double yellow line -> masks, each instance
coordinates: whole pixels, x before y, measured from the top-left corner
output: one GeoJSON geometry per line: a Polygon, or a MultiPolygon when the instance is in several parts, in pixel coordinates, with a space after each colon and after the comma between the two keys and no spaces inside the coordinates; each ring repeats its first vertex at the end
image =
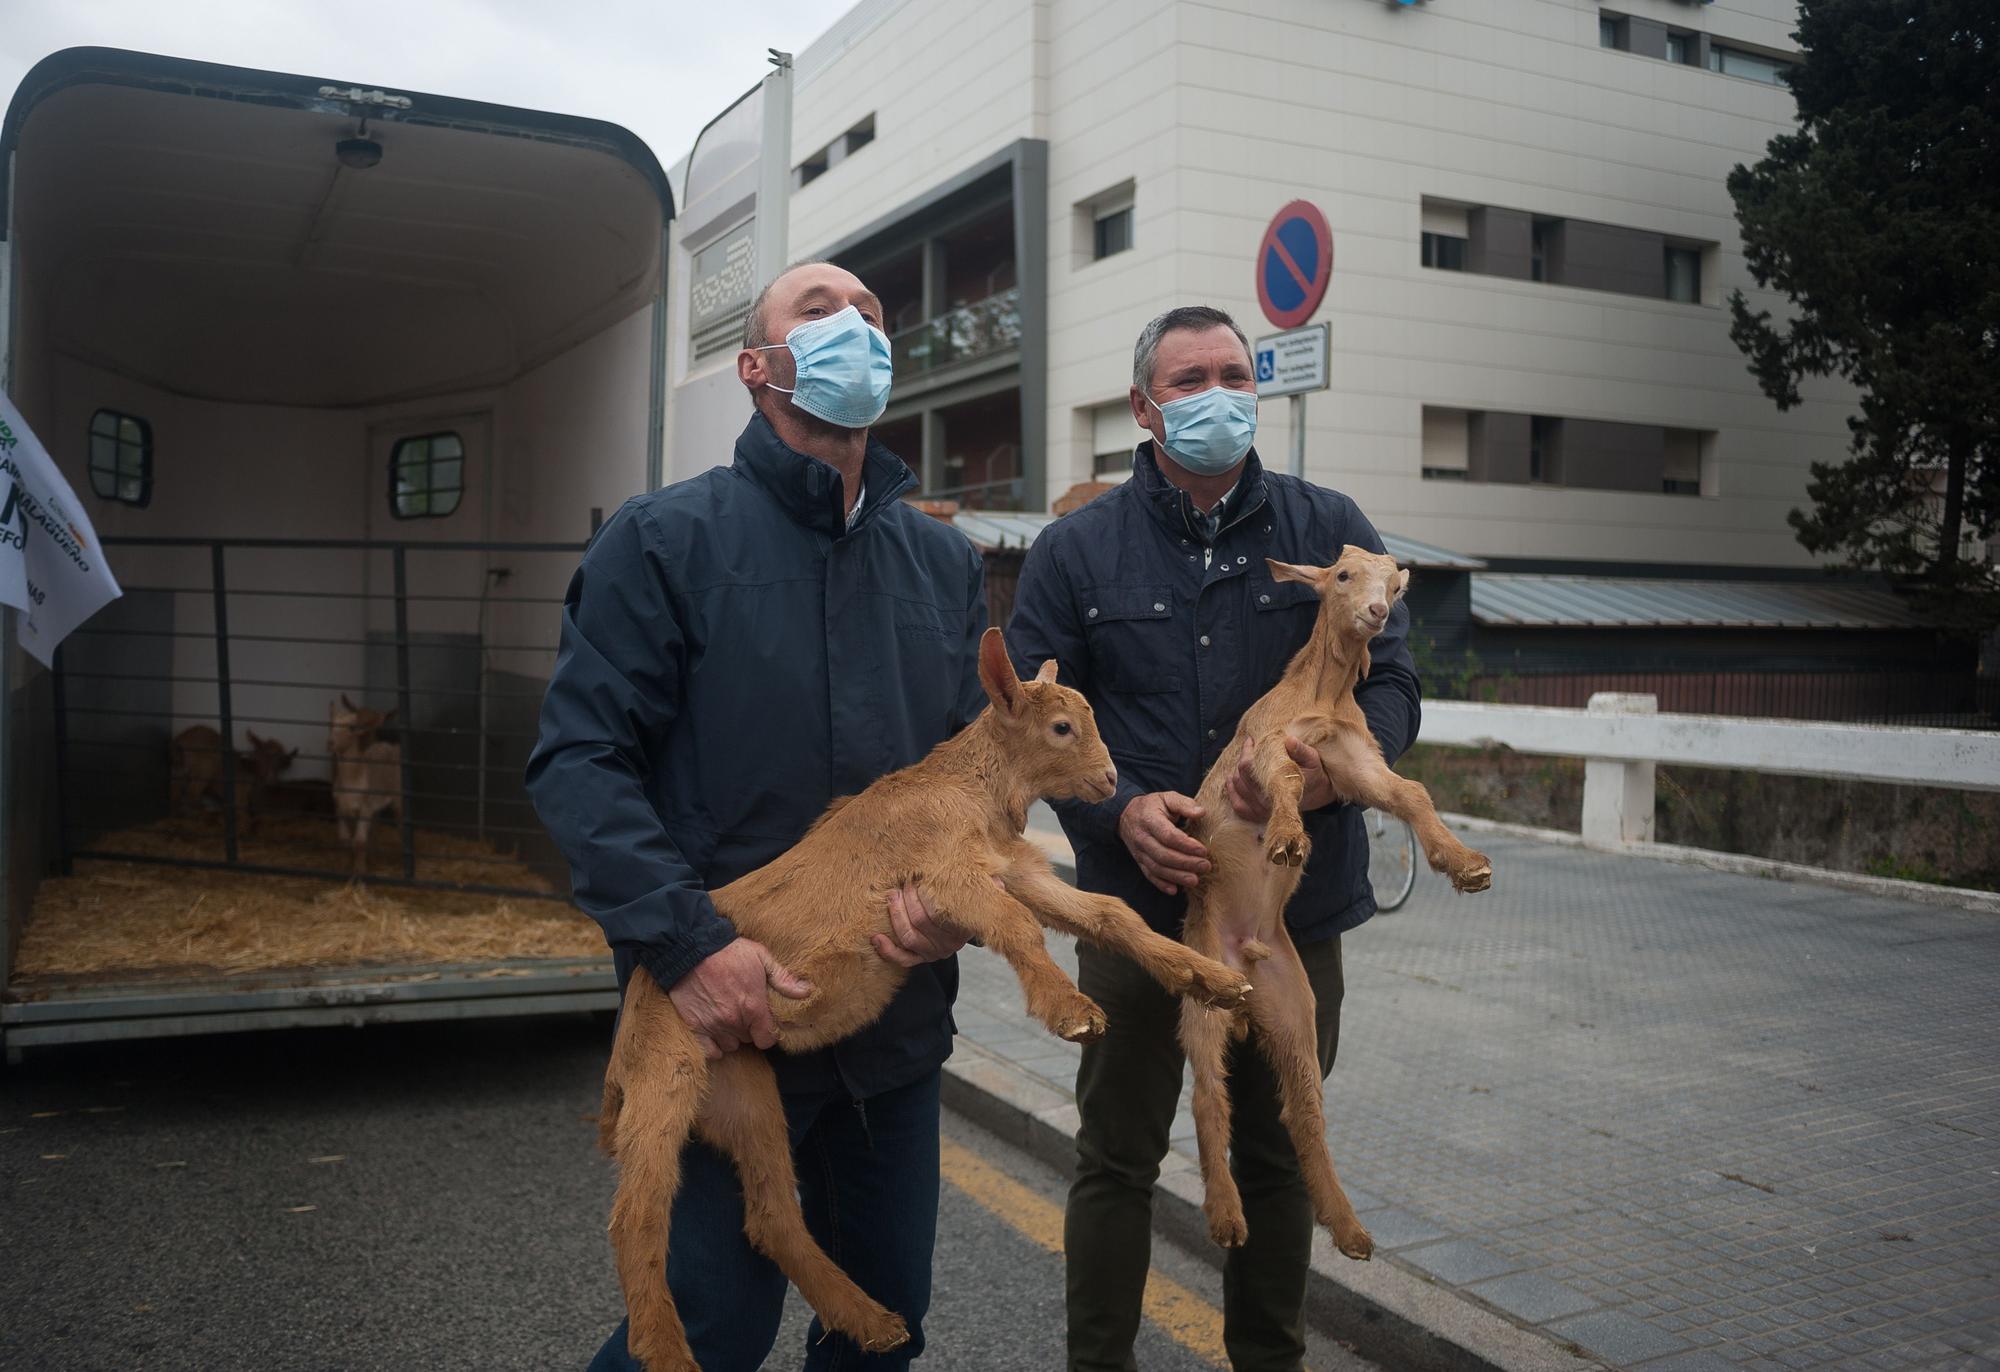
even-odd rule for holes
{"type": "MultiPolygon", "coordinates": [[[[942,1173],[946,1181],[994,1216],[1051,1254],[1062,1256],[1064,1221],[1062,1209],[997,1169],[960,1144],[948,1139],[942,1141],[942,1173]]],[[[1149,1272],[1143,1300],[1144,1315],[1183,1347],[1217,1367],[1229,1366],[1223,1341],[1221,1312],[1193,1291],[1156,1271],[1149,1272]]]]}

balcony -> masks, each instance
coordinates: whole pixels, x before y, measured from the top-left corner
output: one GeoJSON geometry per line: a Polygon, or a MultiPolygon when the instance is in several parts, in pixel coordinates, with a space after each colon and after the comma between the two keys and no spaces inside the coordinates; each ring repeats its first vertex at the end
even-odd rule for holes
{"type": "Polygon", "coordinates": [[[959,364],[1019,348],[1021,331],[1019,287],[1013,287],[891,336],[894,376],[900,378],[925,376],[959,364]]]}

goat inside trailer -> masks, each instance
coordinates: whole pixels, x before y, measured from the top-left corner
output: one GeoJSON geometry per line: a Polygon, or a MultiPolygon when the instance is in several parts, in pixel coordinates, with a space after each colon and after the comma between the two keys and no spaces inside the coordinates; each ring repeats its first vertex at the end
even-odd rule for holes
{"type": "Polygon", "coordinates": [[[340,695],[399,714],[396,813],[369,857],[381,897],[436,915],[463,908],[465,893],[426,895],[443,860],[447,886],[493,886],[546,917],[566,887],[520,791],[520,767],[556,642],[556,605],[594,515],[658,481],[663,249],[672,200],[659,165],[636,138],[612,125],[491,105],[100,49],[55,54],[28,74],[6,115],[6,388],[86,505],[127,593],[65,645],[57,675],[42,672],[7,640],[0,806],[6,812],[1,1027],[9,1045],[284,1024],[607,1007],[616,1001],[601,943],[472,941],[473,954],[438,962],[421,941],[252,970],[164,935],[157,959],[122,957],[101,972],[18,975],[44,875],[154,871],[188,883],[250,881],[249,865],[324,874],[329,899],[341,892],[349,859],[331,816],[327,709],[340,695]],[[297,753],[283,779],[293,809],[256,836],[261,815],[216,800],[236,774],[228,767],[192,813],[169,814],[173,738],[198,725],[246,750],[249,729],[297,753]]]}

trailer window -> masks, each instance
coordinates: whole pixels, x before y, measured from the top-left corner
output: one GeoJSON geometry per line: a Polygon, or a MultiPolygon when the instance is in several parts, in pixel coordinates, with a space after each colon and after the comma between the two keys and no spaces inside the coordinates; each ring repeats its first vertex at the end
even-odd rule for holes
{"type": "Polygon", "coordinates": [[[458,508],[463,491],[464,446],[457,432],[442,432],[400,439],[393,448],[390,465],[390,500],[392,515],[401,519],[448,516],[458,508]]]}
{"type": "Polygon", "coordinates": [[[144,508],[149,503],[152,484],[152,437],[149,423],[144,419],[101,408],[92,416],[89,441],[89,471],[93,492],[101,498],[144,508]]]}

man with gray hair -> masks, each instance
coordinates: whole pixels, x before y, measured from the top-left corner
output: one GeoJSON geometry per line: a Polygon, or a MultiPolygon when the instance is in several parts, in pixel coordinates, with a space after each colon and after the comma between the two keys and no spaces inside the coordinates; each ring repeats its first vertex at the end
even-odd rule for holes
{"type": "MultiPolygon", "coordinates": [[[[1180,826],[1201,813],[1193,797],[1246,709],[1274,683],[1309,636],[1319,605],[1313,588],[1272,580],[1264,559],[1324,565],[1347,543],[1382,552],[1379,535],[1347,496],[1263,469],[1252,444],[1258,411],[1249,341],[1224,311],[1198,305],[1170,310],[1148,323],[1136,343],[1129,407],[1146,438],[1135,447],[1131,479],[1045,529],[1026,557],[1007,641],[1017,667],[1058,659],[1062,681],[1087,695],[1120,777],[1112,800],[1056,807],[1076,853],[1079,886],[1127,900],[1161,932],[1179,934],[1187,892],[1209,868],[1206,850],[1180,826]]],[[[1078,1076],[1078,1167],[1066,1210],[1069,1366],[1077,1372],[1130,1370],[1149,1261],[1152,1190],[1168,1145],[1183,1075],[1178,1002],[1123,959],[1079,946],[1079,986],[1106,1010],[1108,1036],[1084,1048],[1078,1076]]],[[[1296,1372],[1304,1358],[1303,1307],[1313,1219],[1294,1151],[1279,1116],[1275,1077],[1254,1044],[1237,1044],[1228,1060],[1234,1110],[1230,1152],[1248,1223],[1248,1242],[1228,1254],[1224,1276],[1224,1340],[1235,1372],[1296,1372]]],[[[1291,745],[1306,782],[1302,801],[1312,856],[1285,917],[1315,995],[1321,1073],[1333,1066],[1343,985],[1339,936],[1375,913],[1360,809],[1336,796],[1314,749],[1291,745]]],[[[1406,643],[1408,612],[1399,604],[1371,648],[1373,668],[1354,694],[1391,763],[1416,738],[1419,684],[1406,643]]],[[[1261,824],[1269,809],[1249,769],[1247,749],[1228,793],[1238,815],[1261,824]]]]}

